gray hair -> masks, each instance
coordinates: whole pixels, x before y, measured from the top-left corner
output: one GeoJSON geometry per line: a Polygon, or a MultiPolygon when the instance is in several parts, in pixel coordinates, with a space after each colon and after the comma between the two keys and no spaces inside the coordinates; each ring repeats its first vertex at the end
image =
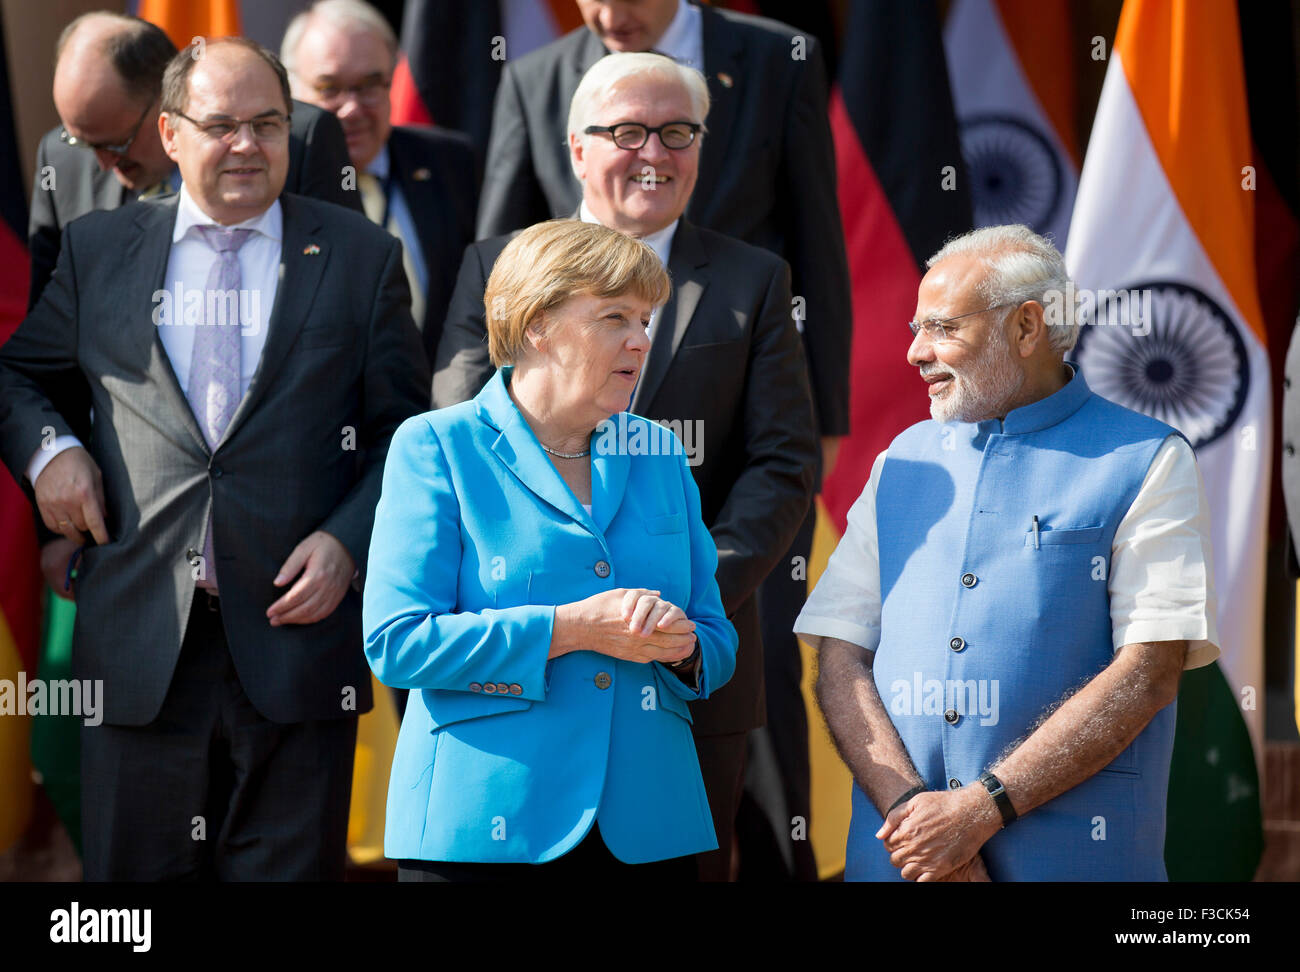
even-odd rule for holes
{"type": "Polygon", "coordinates": [[[1064,353],[1075,347],[1079,329],[1073,286],[1061,254],[1052,241],[1021,223],[980,228],[952,239],[926,261],[927,269],[952,256],[979,256],[990,271],[977,286],[978,295],[991,306],[1037,301],[1047,309],[1054,306],[1060,314],[1048,315],[1048,342],[1051,349],[1064,353]],[[1049,323],[1055,315],[1061,323],[1049,323]]]}
{"type": "Polygon", "coordinates": [[[661,54],[646,52],[615,52],[602,57],[585,73],[571,99],[568,120],[567,134],[581,136],[596,106],[613,93],[617,87],[633,77],[657,77],[682,84],[690,97],[695,118],[689,120],[703,125],[710,107],[710,99],[706,81],[700,72],[661,54]]]}
{"type": "Polygon", "coordinates": [[[399,47],[397,38],[390,24],[376,8],[360,0],[319,0],[309,8],[299,13],[289,22],[283,37],[281,47],[281,60],[289,72],[296,72],[296,51],[311,21],[316,17],[343,30],[369,32],[379,37],[390,52],[393,66],[397,63],[399,47]]]}

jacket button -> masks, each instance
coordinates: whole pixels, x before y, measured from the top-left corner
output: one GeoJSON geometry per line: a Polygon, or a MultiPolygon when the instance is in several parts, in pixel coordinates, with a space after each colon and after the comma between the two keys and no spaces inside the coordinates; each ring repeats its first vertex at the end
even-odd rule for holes
{"type": "Polygon", "coordinates": [[[612,678],[607,672],[600,672],[594,677],[594,682],[597,688],[603,690],[607,689],[612,683],[612,678]]]}
{"type": "Polygon", "coordinates": [[[496,691],[500,694],[510,694],[510,686],[506,683],[496,683],[496,691]]]}
{"type": "Polygon", "coordinates": [[[471,682],[468,689],[472,692],[478,693],[483,691],[483,684],[476,682],[471,682]]]}
{"type": "Polygon", "coordinates": [[[973,588],[979,579],[972,573],[966,573],[961,576],[961,582],[964,587],[969,588],[973,588]]]}
{"type": "Polygon", "coordinates": [[[956,652],[959,652],[965,649],[966,644],[963,638],[959,637],[953,637],[950,641],[949,645],[950,649],[956,652]]]}
{"type": "Polygon", "coordinates": [[[522,686],[517,683],[511,683],[509,686],[509,693],[513,695],[518,696],[522,694],[522,686]]]}
{"type": "Polygon", "coordinates": [[[609,564],[606,561],[602,560],[596,563],[593,568],[596,575],[601,578],[606,578],[610,575],[611,569],[609,564]]]}
{"type": "Polygon", "coordinates": [[[218,466],[211,469],[211,474],[213,478],[218,479],[223,476],[223,472],[222,468],[218,466]]]}
{"type": "Polygon", "coordinates": [[[948,787],[954,790],[962,787],[962,784],[960,780],[956,778],[950,778],[948,781],[948,787]]]}
{"type": "Polygon", "coordinates": [[[944,712],[944,719],[951,725],[955,725],[958,721],[960,717],[959,713],[954,709],[949,709],[944,712]]]}
{"type": "Polygon", "coordinates": [[[497,690],[496,684],[488,682],[483,684],[482,689],[485,694],[495,694],[497,690]]]}

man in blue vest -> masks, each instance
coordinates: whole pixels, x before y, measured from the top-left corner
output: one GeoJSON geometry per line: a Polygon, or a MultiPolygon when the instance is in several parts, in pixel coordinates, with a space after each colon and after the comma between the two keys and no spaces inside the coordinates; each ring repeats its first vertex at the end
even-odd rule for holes
{"type": "Polygon", "coordinates": [[[845,877],[850,880],[1162,880],[1166,796],[1180,672],[1212,662],[1218,654],[1207,505],[1192,450],[1174,429],[1092,394],[1081,372],[1062,361],[1076,340],[1075,293],[1056,247],[1024,226],[984,228],[954,240],[929,260],[919,293],[908,359],[928,385],[933,419],[905,430],[878,458],[841,541],[794,627],[819,652],[818,698],[837,746],[855,778],[845,877]]]}

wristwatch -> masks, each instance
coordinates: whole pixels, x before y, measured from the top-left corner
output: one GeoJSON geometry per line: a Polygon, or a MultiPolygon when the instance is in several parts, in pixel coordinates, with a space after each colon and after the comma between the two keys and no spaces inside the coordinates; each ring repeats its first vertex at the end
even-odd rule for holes
{"type": "Polygon", "coordinates": [[[1002,817],[1002,826],[1005,827],[1016,820],[1018,815],[1000,780],[989,771],[985,771],[978,779],[983,784],[993,799],[1002,817]]]}
{"type": "Polygon", "coordinates": [[[692,653],[686,657],[676,662],[668,663],[668,667],[674,670],[681,670],[692,666],[701,653],[700,645],[697,638],[692,653]]]}

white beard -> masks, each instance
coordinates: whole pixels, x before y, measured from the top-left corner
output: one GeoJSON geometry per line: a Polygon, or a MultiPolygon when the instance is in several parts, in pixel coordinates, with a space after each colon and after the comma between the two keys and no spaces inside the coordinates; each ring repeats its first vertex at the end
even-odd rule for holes
{"type": "Polygon", "coordinates": [[[1007,408],[1024,383],[1025,376],[1012,357],[1004,336],[995,331],[988,338],[977,359],[961,371],[938,364],[922,370],[922,375],[947,372],[953,375],[940,397],[930,397],[931,418],[940,423],[957,422],[973,423],[1005,415],[1007,408]]]}

